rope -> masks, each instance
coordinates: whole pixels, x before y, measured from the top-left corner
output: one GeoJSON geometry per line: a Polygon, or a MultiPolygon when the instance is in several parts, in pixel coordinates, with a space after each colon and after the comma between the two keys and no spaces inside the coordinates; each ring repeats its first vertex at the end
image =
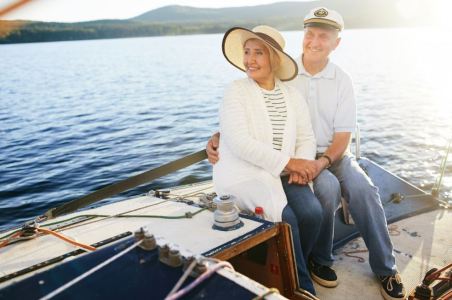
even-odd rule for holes
{"type": "Polygon", "coordinates": [[[181,278],[178,281],[167,296],[166,298],[167,298],[173,295],[178,290],[197,264],[197,261],[195,260],[194,259],[185,271],[181,278]]]}
{"type": "Polygon", "coordinates": [[[7,246],[11,240],[20,236],[22,232],[19,230],[15,232],[14,232],[8,236],[11,236],[8,239],[1,241],[0,246],[0,248],[7,246]]]}
{"type": "MultiPolygon", "coordinates": [[[[65,229],[70,229],[78,227],[83,226],[94,223],[112,218],[113,218],[120,215],[125,214],[136,211],[153,206],[158,205],[162,203],[166,202],[169,200],[164,200],[159,202],[148,205],[134,209],[124,212],[119,213],[115,215],[104,217],[101,219],[95,220],[85,223],[72,226],[65,227],[65,229]]],[[[88,216],[95,216],[92,218],[97,218],[100,216],[98,215],[81,215],[77,217],[88,216]]],[[[46,225],[48,224],[43,224],[46,225]]]]}
{"type": "Polygon", "coordinates": [[[364,258],[353,254],[360,253],[364,253],[368,252],[367,248],[366,250],[362,249],[363,250],[346,251],[342,251],[344,252],[342,253],[348,257],[354,258],[358,259],[358,262],[363,263],[365,262],[365,260],[364,258]]]}
{"type": "Polygon", "coordinates": [[[168,297],[164,299],[167,300],[173,300],[177,299],[181,297],[197,286],[202,282],[208,278],[219,269],[224,267],[228,267],[232,269],[233,271],[233,268],[231,264],[227,262],[223,261],[218,263],[208,270],[201,275],[189,285],[168,297]]]}
{"type": "MultiPolygon", "coordinates": [[[[67,229],[72,229],[80,226],[84,226],[92,223],[108,219],[117,217],[118,218],[153,218],[172,219],[176,219],[191,218],[205,210],[207,208],[202,208],[194,212],[189,211],[182,215],[175,216],[153,215],[125,215],[125,214],[142,209],[152,206],[160,204],[168,201],[166,200],[156,203],[114,215],[102,215],[98,214],[82,215],[65,220],[55,222],[48,224],[43,224],[47,226],[61,223],[77,218],[84,217],[97,218],[101,217],[103,219],[91,221],[87,223],[79,224],[75,226],[64,228],[67,229]]],[[[97,248],[85,244],[79,243],[71,239],[60,234],[56,231],[44,228],[38,228],[38,232],[46,234],[51,234],[67,242],[82,248],[86,250],[93,251],[97,248]]],[[[18,230],[14,232],[2,237],[0,240],[0,248],[7,246],[12,240],[18,237],[22,234],[22,230],[18,230]],[[6,241],[2,239],[7,238],[6,241]]]]}
{"type": "Polygon", "coordinates": [[[93,251],[97,249],[95,247],[81,243],[78,242],[74,240],[59,233],[49,229],[43,228],[37,228],[38,233],[39,232],[42,232],[48,234],[50,234],[58,238],[71,244],[89,251],[93,251]]]}
{"type": "Polygon", "coordinates": [[[31,1],[32,0],[18,0],[1,9],[0,10],[0,16],[1,16],[5,15],[18,8],[31,1]]]}
{"type": "MultiPolygon", "coordinates": [[[[36,228],[36,232],[38,232],[46,234],[50,234],[62,240],[71,244],[89,251],[93,251],[97,249],[96,248],[92,246],[81,243],[78,242],[55,231],[49,229],[43,228],[36,228]]],[[[7,239],[1,242],[0,244],[0,248],[7,246],[10,242],[16,238],[20,238],[23,232],[22,231],[18,231],[12,235],[7,239]]],[[[36,235],[32,236],[30,236],[29,239],[36,237],[36,235]]]]}
{"type": "Polygon", "coordinates": [[[275,288],[270,288],[267,292],[259,296],[252,298],[252,300],[259,300],[263,299],[267,296],[271,294],[279,294],[279,290],[275,288]]]}
{"type": "Polygon", "coordinates": [[[207,186],[207,187],[200,189],[190,193],[179,195],[171,193],[169,195],[173,196],[186,198],[196,196],[204,193],[202,191],[208,190],[212,188],[212,186],[207,186]]]}
{"type": "Polygon", "coordinates": [[[142,241],[143,240],[140,240],[129,247],[122,251],[105,261],[82,274],[70,281],[65,284],[59,288],[39,299],[41,300],[45,300],[50,299],[54,297],[69,288],[87,277],[91,275],[100,269],[104,267],[119,258],[132,250],[138,246],[142,241]]]}
{"type": "MultiPolygon", "coordinates": [[[[198,191],[205,190],[211,188],[209,187],[190,193],[181,195],[171,194],[168,195],[176,197],[172,199],[165,199],[159,202],[148,205],[134,209],[124,212],[109,216],[110,215],[98,215],[88,214],[78,215],[64,220],[48,223],[41,224],[44,226],[51,226],[70,221],[74,219],[80,218],[84,217],[89,219],[81,221],[84,223],[79,225],[71,226],[72,224],[59,228],[58,229],[59,231],[63,229],[70,229],[94,223],[123,215],[132,212],[136,211],[167,202],[177,198],[195,196],[199,194],[204,194],[198,191]],[[85,222],[83,221],[88,221],[96,218],[102,218],[102,219],[90,221],[91,222],[85,222]]],[[[10,233],[0,237],[0,248],[4,246],[1,245],[5,242],[3,240],[21,231],[21,228],[10,233]]],[[[197,214],[198,212],[194,212],[193,216],[197,214]]]]}
{"type": "Polygon", "coordinates": [[[432,195],[434,196],[438,196],[441,188],[442,181],[446,168],[448,157],[450,150],[451,150],[452,140],[449,143],[446,153],[440,164],[440,173],[439,177],[435,183],[434,187],[432,189],[432,195]]]}

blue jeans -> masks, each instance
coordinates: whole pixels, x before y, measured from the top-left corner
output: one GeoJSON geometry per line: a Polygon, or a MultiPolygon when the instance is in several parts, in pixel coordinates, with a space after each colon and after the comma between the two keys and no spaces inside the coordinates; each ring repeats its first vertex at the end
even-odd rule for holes
{"type": "Polygon", "coordinates": [[[307,259],[311,252],[317,240],[322,219],[322,208],[319,202],[311,190],[307,185],[288,184],[288,176],[280,178],[289,204],[284,208],[282,215],[282,220],[291,225],[295,256],[296,261],[300,287],[315,295],[315,291],[306,265],[307,259]]]}
{"type": "Polygon", "coordinates": [[[327,170],[323,170],[314,181],[314,191],[322,206],[323,210],[323,220],[320,231],[321,238],[312,250],[312,259],[321,265],[331,266],[333,262],[332,252],[334,228],[334,219],[335,213],[339,205],[341,197],[341,193],[349,205],[349,210],[357,228],[364,240],[369,252],[369,263],[374,273],[379,276],[393,275],[397,272],[393,250],[393,246],[389,236],[385,214],[383,209],[378,191],[370,179],[360,167],[353,156],[346,155],[341,159],[337,161],[327,170]]]}

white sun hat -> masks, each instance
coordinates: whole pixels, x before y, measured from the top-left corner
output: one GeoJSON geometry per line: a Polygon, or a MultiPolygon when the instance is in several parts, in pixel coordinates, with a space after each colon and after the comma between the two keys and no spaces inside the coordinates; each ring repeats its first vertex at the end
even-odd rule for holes
{"type": "Polygon", "coordinates": [[[305,16],[304,21],[304,27],[315,26],[328,26],[336,29],[340,31],[344,29],[344,22],[342,16],[337,12],[333,10],[329,9],[325,7],[318,7],[313,9],[305,16]]]}
{"type": "Polygon", "coordinates": [[[243,49],[245,42],[250,39],[258,39],[260,40],[270,47],[275,50],[280,59],[280,65],[275,74],[276,77],[283,81],[287,81],[292,79],[298,74],[298,68],[296,62],[287,54],[283,50],[285,45],[285,41],[281,34],[275,29],[266,25],[262,25],[255,27],[251,30],[239,27],[234,27],[230,29],[225,33],[222,44],[222,51],[227,60],[234,66],[243,71],[245,71],[245,67],[243,63],[244,52],[243,49]]]}

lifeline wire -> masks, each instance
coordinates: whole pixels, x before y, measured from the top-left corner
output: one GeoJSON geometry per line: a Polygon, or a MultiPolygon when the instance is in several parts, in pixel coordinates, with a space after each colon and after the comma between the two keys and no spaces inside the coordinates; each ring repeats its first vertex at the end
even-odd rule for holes
{"type": "Polygon", "coordinates": [[[223,267],[228,267],[234,270],[231,264],[227,262],[223,261],[215,265],[207,271],[205,272],[201,275],[194,281],[184,288],[175,293],[168,297],[164,299],[167,300],[174,300],[179,298],[191,290],[209,277],[219,269],[223,267]]]}
{"type": "Polygon", "coordinates": [[[124,250],[105,261],[82,274],[70,281],[65,284],[59,288],[39,299],[42,300],[47,300],[52,298],[82,280],[89,276],[98,270],[109,264],[135,248],[141,243],[142,243],[142,239],[124,250]]]}
{"type": "Polygon", "coordinates": [[[165,299],[166,299],[174,294],[178,290],[189,275],[192,271],[196,265],[197,263],[196,259],[194,259],[188,267],[182,276],[178,281],[176,284],[172,289],[165,299]]]}

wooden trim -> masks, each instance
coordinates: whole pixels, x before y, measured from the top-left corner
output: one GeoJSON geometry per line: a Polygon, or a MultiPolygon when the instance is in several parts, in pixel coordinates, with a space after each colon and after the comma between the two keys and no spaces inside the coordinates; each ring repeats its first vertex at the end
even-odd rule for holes
{"type": "Polygon", "coordinates": [[[290,299],[305,300],[316,299],[303,294],[303,291],[299,290],[295,259],[294,257],[293,244],[290,225],[283,223],[278,223],[273,227],[257,234],[215,255],[214,257],[223,260],[228,260],[234,267],[239,272],[268,287],[273,287],[278,289],[282,295],[290,299]],[[255,258],[258,253],[259,258],[255,258]]]}
{"type": "Polygon", "coordinates": [[[259,233],[231,247],[224,251],[217,253],[212,257],[222,260],[228,260],[252,248],[261,243],[266,241],[279,234],[279,230],[278,226],[275,226],[259,233]]]}

